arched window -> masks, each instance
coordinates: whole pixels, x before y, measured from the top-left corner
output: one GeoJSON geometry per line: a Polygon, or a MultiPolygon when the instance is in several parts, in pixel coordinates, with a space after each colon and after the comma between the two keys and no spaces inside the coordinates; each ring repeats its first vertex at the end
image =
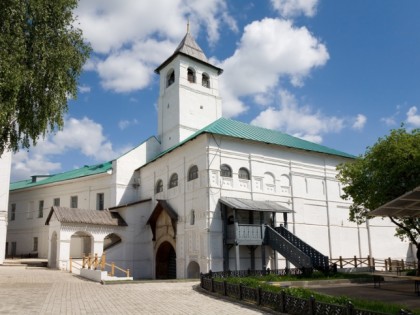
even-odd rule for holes
{"type": "Polygon", "coordinates": [[[163,191],[163,181],[159,179],[156,184],[155,191],[155,193],[159,193],[163,191]]]}
{"type": "Polygon", "coordinates": [[[203,73],[202,76],[202,86],[208,88],[210,88],[210,77],[205,73],[203,73]]]}
{"type": "Polygon", "coordinates": [[[172,174],[171,178],[170,176],[169,188],[172,188],[178,186],[178,177],[177,173],[173,173],[175,174],[172,174]]]}
{"type": "Polygon", "coordinates": [[[222,164],[220,167],[220,173],[222,177],[232,177],[232,171],[230,167],[231,166],[225,165],[227,164],[222,164]]]}
{"type": "Polygon", "coordinates": [[[249,172],[245,167],[244,169],[243,167],[239,169],[238,173],[238,177],[239,179],[250,180],[250,176],[249,172]]]}
{"type": "Polygon", "coordinates": [[[167,78],[167,82],[166,86],[168,87],[174,83],[175,81],[175,73],[173,69],[171,69],[168,73],[167,78]]]}
{"type": "Polygon", "coordinates": [[[196,77],[195,72],[193,68],[188,68],[187,73],[187,78],[189,82],[194,83],[196,82],[196,77]]]}
{"type": "Polygon", "coordinates": [[[195,165],[191,167],[188,172],[188,181],[194,180],[194,179],[198,178],[198,167],[195,165]]]}

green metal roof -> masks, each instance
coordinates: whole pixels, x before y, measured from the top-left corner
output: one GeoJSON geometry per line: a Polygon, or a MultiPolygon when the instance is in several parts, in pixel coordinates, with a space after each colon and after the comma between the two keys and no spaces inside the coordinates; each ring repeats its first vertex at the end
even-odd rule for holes
{"type": "Polygon", "coordinates": [[[350,154],[308,141],[277,131],[251,125],[241,122],[225,118],[221,118],[198,131],[178,144],[164,151],[154,158],[151,162],[166,154],[202,134],[207,133],[215,134],[225,136],[271,144],[297,149],[344,157],[347,158],[357,158],[350,154]]]}
{"type": "Polygon", "coordinates": [[[103,163],[89,166],[85,166],[81,168],[61,173],[55,174],[47,177],[41,176],[44,178],[37,181],[32,181],[32,179],[15,182],[10,184],[10,191],[27,188],[43,185],[74,179],[82,177],[104,173],[111,169],[112,169],[112,161],[103,163]]]}

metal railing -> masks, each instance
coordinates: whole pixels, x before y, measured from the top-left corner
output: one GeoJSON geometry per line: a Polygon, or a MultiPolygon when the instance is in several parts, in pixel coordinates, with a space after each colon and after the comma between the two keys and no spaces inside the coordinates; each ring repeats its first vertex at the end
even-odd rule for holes
{"type": "Polygon", "coordinates": [[[318,270],[323,271],[329,271],[329,258],[321,253],[311,246],[302,240],[282,226],[278,227],[274,227],[275,231],[279,233],[283,237],[292,244],[308,256],[310,257],[313,267],[318,270]]]}
{"type": "Polygon", "coordinates": [[[271,227],[266,226],[265,233],[265,242],[287,259],[295,266],[298,268],[310,269],[314,267],[310,256],[305,253],[300,249],[293,244],[283,236],[271,227]]]}
{"type": "MultiPolygon", "coordinates": [[[[225,280],[215,280],[219,275],[219,279],[223,274],[219,272],[210,272],[206,274],[201,274],[200,281],[200,285],[202,289],[228,297],[253,303],[257,305],[270,308],[278,312],[296,315],[315,315],[324,314],[347,315],[386,315],[386,313],[377,312],[369,310],[357,309],[349,300],[346,304],[340,305],[318,301],[312,296],[309,298],[302,298],[288,294],[283,290],[277,292],[265,291],[260,287],[256,288],[248,287],[242,284],[229,283],[225,280]]],[[[401,309],[398,314],[412,314],[409,312],[401,309]]],[[[245,274],[249,271],[240,271],[245,274]]],[[[265,273],[264,269],[259,273],[265,273]]]]}

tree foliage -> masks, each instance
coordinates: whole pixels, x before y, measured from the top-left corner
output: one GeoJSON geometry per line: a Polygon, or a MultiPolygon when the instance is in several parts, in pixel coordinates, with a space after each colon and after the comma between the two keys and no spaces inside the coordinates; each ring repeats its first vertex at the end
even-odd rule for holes
{"type": "MultiPolygon", "coordinates": [[[[364,155],[351,162],[339,165],[337,178],[344,184],[344,199],[351,199],[353,203],[350,208],[350,220],[354,222],[361,223],[365,221],[369,212],[394,199],[412,190],[420,185],[420,129],[415,129],[410,132],[402,127],[398,129],[392,130],[388,136],[379,139],[372,147],[368,147],[364,155]]],[[[419,233],[420,222],[416,219],[412,218],[391,218],[392,222],[397,225],[397,235],[402,238],[408,237],[414,244],[419,233]]]]}
{"type": "Polygon", "coordinates": [[[67,102],[69,98],[75,98],[77,94],[77,80],[82,70],[83,65],[90,53],[90,46],[84,42],[81,30],[75,27],[76,20],[72,12],[77,6],[77,0],[2,0],[0,8],[0,155],[6,148],[16,152],[20,147],[27,148],[47,133],[63,126],[63,117],[67,110],[67,102]]]}

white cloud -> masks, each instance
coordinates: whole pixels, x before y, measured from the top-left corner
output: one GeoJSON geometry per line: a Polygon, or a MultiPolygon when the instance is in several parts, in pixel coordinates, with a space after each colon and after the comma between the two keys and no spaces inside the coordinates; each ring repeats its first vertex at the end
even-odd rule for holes
{"type": "Polygon", "coordinates": [[[118,127],[122,130],[126,129],[127,128],[131,125],[136,125],[138,124],[138,120],[136,119],[132,119],[134,120],[129,121],[131,120],[122,120],[118,122],[118,127]]]}
{"type": "Polygon", "coordinates": [[[280,97],[280,104],[279,108],[270,107],[260,113],[251,123],[251,124],[271,129],[279,130],[310,141],[319,143],[322,142],[322,135],[328,133],[341,131],[345,125],[344,119],[333,116],[327,116],[318,111],[315,111],[311,108],[307,106],[298,106],[297,101],[293,95],[286,91],[281,91],[279,95],[280,97]]]}
{"type": "Polygon", "coordinates": [[[367,121],[367,117],[361,114],[358,114],[352,126],[353,129],[358,130],[362,130],[364,127],[367,121]]]}
{"type": "Polygon", "coordinates": [[[414,106],[410,108],[407,113],[407,122],[415,128],[420,127],[420,114],[417,114],[417,107],[414,106]]]}
{"type": "Polygon", "coordinates": [[[271,0],[271,3],[275,10],[278,11],[281,16],[286,17],[293,17],[298,16],[302,14],[312,18],[316,13],[316,7],[318,3],[318,0],[271,0]]]}
{"type": "Polygon", "coordinates": [[[89,93],[91,91],[91,87],[86,85],[82,85],[78,87],[80,92],[80,93],[84,94],[82,93],[89,93]]]}
{"type": "Polygon", "coordinates": [[[190,17],[191,30],[193,34],[197,34],[201,28],[206,28],[208,40],[211,45],[218,41],[221,25],[226,24],[232,31],[237,31],[236,21],[229,15],[225,0],[209,0],[205,1],[187,0],[163,0],[145,1],[129,0],[113,1],[91,0],[81,0],[76,11],[81,28],[86,39],[91,43],[94,53],[83,69],[98,72],[102,85],[105,89],[117,92],[128,92],[142,89],[150,84],[154,69],[173,52],[186,31],[187,18],[190,17]]]}
{"type": "Polygon", "coordinates": [[[70,151],[80,152],[84,155],[98,161],[110,161],[125,151],[120,150],[115,151],[112,144],[103,133],[103,129],[101,125],[86,117],[79,120],[74,118],[70,118],[65,121],[63,130],[58,132],[54,135],[50,135],[46,138],[39,141],[36,146],[32,147],[29,151],[21,151],[15,154],[12,161],[12,168],[13,180],[25,178],[35,174],[47,174],[60,170],[62,164],[50,161],[55,156],[62,156],[66,154],[70,151]]]}
{"type": "Polygon", "coordinates": [[[224,103],[224,116],[236,116],[248,108],[241,102],[240,97],[250,95],[266,93],[276,87],[282,77],[288,77],[293,85],[301,85],[312,69],[324,65],[329,58],[326,47],[304,27],[294,27],[290,21],[266,18],[261,21],[256,21],[246,26],[242,37],[236,50],[233,55],[222,62],[221,67],[226,71],[220,78],[220,88],[224,103]]]}

